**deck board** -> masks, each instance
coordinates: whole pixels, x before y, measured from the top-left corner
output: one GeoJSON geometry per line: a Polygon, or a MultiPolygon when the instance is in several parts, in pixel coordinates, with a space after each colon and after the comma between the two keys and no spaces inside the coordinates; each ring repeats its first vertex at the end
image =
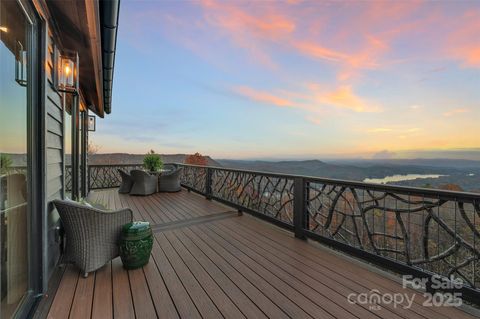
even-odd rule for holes
{"type": "MultiPolygon", "coordinates": [[[[308,269],[313,270],[313,273],[309,271],[308,274],[314,278],[319,278],[326,282],[330,283],[330,287],[340,288],[340,284],[345,285],[350,292],[355,291],[359,292],[373,289],[377,289],[383,292],[393,293],[399,291],[398,283],[388,279],[379,276],[364,268],[355,266],[354,264],[346,263],[345,260],[333,255],[326,259],[324,257],[324,253],[316,247],[307,246],[300,250],[297,247],[298,242],[282,236],[278,236],[278,233],[269,229],[260,228],[263,232],[267,232],[268,236],[262,236],[256,231],[257,225],[247,220],[242,220],[234,225],[230,224],[227,225],[232,232],[237,232],[257,242],[267,242],[272,252],[277,256],[282,256],[282,260],[288,260],[282,255],[287,255],[293,257],[295,261],[301,264],[303,269],[308,269]]],[[[449,308],[442,308],[442,312],[436,312],[437,308],[426,309],[420,306],[424,299],[421,295],[418,295],[412,309],[427,318],[447,318],[454,315],[455,311],[449,308]]]]}
{"type": "Polygon", "coordinates": [[[228,261],[242,272],[245,273],[247,278],[253,282],[259,283],[259,288],[273,299],[277,304],[288,315],[295,318],[308,318],[318,314],[330,317],[327,312],[319,307],[315,307],[306,297],[302,295],[293,287],[287,284],[272,272],[272,269],[268,269],[262,266],[258,260],[254,260],[250,258],[243,252],[236,248],[223,238],[202,225],[198,227],[197,231],[202,231],[205,239],[210,243],[212,247],[221,251],[228,261]]]}
{"type": "Polygon", "coordinates": [[[144,267],[144,271],[147,282],[150,288],[151,296],[155,306],[157,313],[160,313],[167,318],[179,318],[175,305],[171,297],[163,279],[156,265],[155,261],[149,263],[144,267]]]}
{"type": "Polygon", "coordinates": [[[230,298],[211,277],[201,265],[170,231],[166,234],[163,234],[171,246],[176,251],[190,271],[195,277],[201,286],[215,304],[219,311],[231,318],[244,318],[243,314],[230,298]]]}
{"type": "Polygon", "coordinates": [[[191,298],[195,304],[202,317],[207,318],[222,318],[221,314],[216,306],[211,299],[208,294],[203,288],[193,273],[189,271],[188,267],[183,262],[177,253],[166,239],[162,233],[160,233],[155,236],[158,243],[180,279],[183,285],[188,292],[191,298]]]}
{"type": "MultiPolygon", "coordinates": [[[[301,294],[300,299],[309,300],[319,306],[324,305],[326,309],[332,316],[344,318],[353,318],[356,316],[347,310],[351,307],[346,307],[341,303],[337,303],[336,300],[346,300],[347,294],[343,295],[335,290],[339,287],[338,282],[325,282],[324,277],[318,280],[310,274],[306,274],[302,271],[309,272],[304,267],[292,266],[286,262],[291,260],[286,256],[282,256],[283,258],[276,257],[274,253],[270,252],[271,247],[261,247],[261,245],[254,245],[250,242],[245,241],[239,236],[234,236],[230,237],[220,225],[212,225],[211,229],[234,247],[241,251],[251,260],[259,264],[296,290],[301,294]]],[[[374,318],[373,314],[369,311],[360,307],[355,310],[356,314],[362,315],[362,318],[374,318]]],[[[395,318],[395,314],[391,313],[392,318],[395,318]]],[[[229,232],[229,234],[234,234],[234,232],[229,232]]],[[[314,313],[318,313],[317,309],[314,313]]]]}
{"type": "MultiPolygon", "coordinates": [[[[267,318],[261,309],[262,307],[252,301],[248,296],[257,296],[261,291],[253,291],[246,288],[242,287],[242,283],[245,282],[240,273],[236,272],[233,274],[227,271],[223,272],[222,267],[218,265],[217,259],[213,256],[206,255],[208,252],[203,251],[189,238],[180,230],[171,232],[166,235],[174,241],[180,242],[195,258],[217,283],[227,295],[231,296],[232,300],[247,318],[267,318]]],[[[253,284],[249,287],[253,288],[253,284]]]]}
{"type": "Polygon", "coordinates": [[[87,278],[83,278],[83,280],[78,280],[72,305],[70,312],[70,318],[75,319],[80,319],[87,318],[91,316],[91,312],[95,280],[95,273],[87,278]]]}
{"type": "Polygon", "coordinates": [[[112,269],[111,264],[109,264],[96,271],[95,278],[94,294],[92,304],[92,318],[103,318],[107,319],[109,318],[113,318],[113,304],[112,281],[112,269]]]}
{"type": "Polygon", "coordinates": [[[113,303],[113,310],[114,318],[123,318],[127,319],[131,318],[135,318],[135,314],[128,273],[124,271],[123,267],[119,258],[117,258],[112,261],[112,281],[113,303]]]}
{"type": "Polygon", "coordinates": [[[180,237],[183,238],[188,238],[197,245],[197,247],[205,253],[210,259],[230,280],[234,281],[237,286],[270,318],[288,318],[286,314],[268,297],[264,295],[263,291],[260,289],[253,283],[245,277],[245,273],[243,273],[225,259],[221,251],[216,250],[212,248],[199,236],[189,228],[186,228],[181,230],[186,237],[180,237]]]}
{"type": "MultiPolygon", "coordinates": [[[[313,269],[319,269],[322,275],[326,275],[331,272],[341,278],[346,278],[342,281],[348,283],[359,283],[364,290],[378,289],[390,293],[402,291],[399,287],[399,283],[388,278],[378,275],[365,267],[359,267],[355,264],[347,262],[342,258],[334,254],[329,254],[328,258],[325,258],[325,253],[315,245],[302,245],[302,249],[298,249],[298,241],[291,237],[279,236],[278,232],[269,227],[258,227],[257,223],[253,222],[249,219],[240,219],[235,225],[247,236],[254,236],[259,239],[262,238],[278,249],[277,252],[280,252],[295,256],[299,262],[307,264],[313,269]],[[259,231],[266,235],[260,236],[259,231]],[[244,224],[249,226],[244,228],[244,224]]],[[[431,308],[417,307],[423,303],[424,299],[422,295],[418,295],[414,300],[416,305],[414,309],[427,314],[426,318],[450,318],[459,314],[456,309],[447,307],[437,308],[431,308]]],[[[408,289],[408,293],[414,293],[412,289],[408,289]]]]}
{"type": "Polygon", "coordinates": [[[128,271],[131,289],[135,311],[135,313],[137,318],[156,318],[156,313],[152,298],[151,297],[150,290],[148,285],[142,268],[128,271]]]}
{"type": "Polygon", "coordinates": [[[70,314],[70,310],[73,302],[79,275],[79,272],[74,266],[68,265],[63,275],[54,299],[52,303],[49,311],[47,317],[52,319],[57,318],[68,318],[70,314]]]}
{"type": "Polygon", "coordinates": [[[150,263],[141,269],[126,271],[118,257],[85,279],[73,265],[64,266],[56,294],[45,300],[41,313],[50,318],[288,318],[470,318],[474,317],[459,309],[451,308],[428,308],[420,306],[425,298],[418,292],[403,289],[398,282],[365,264],[330,250],[316,243],[295,239],[291,233],[248,215],[238,216],[234,209],[186,191],[175,193],[162,193],[145,197],[122,195],[114,189],[91,192],[89,200],[107,205],[110,209],[131,208],[136,220],[147,220],[153,225],[155,239],[150,263]],[[368,306],[348,303],[347,296],[352,293],[364,293],[376,288],[382,293],[404,293],[415,294],[415,301],[410,309],[383,304],[379,311],[368,306]]]}
{"type": "Polygon", "coordinates": [[[155,261],[167,288],[180,316],[184,318],[202,318],[196,307],[175,271],[162,250],[156,241],[154,241],[152,255],[155,261]]]}
{"type": "MultiPolygon", "coordinates": [[[[242,236],[241,232],[235,229],[236,227],[227,221],[220,223],[211,227],[224,236],[228,233],[234,241],[232,243],[269,268],[273,267],[284,272],[282,276],[288,275],[298,279],[304,285],[312,290],[306,296],[316,296],[315,291],[324,298],[315,300],[320,304],[327,302],[332,304],[332,308],[336,311],[335,316],[339,316],[338,308],[344,308],[346,312],[353,309],[345,304],[348,294],[355,292],[359,293],[365,291],[365,287],[358,284],[345,274],[339,274],[328,272],[327,269],[322,269],[322,273],[314,270],[320,266],[317,264],[305,264],[291,255],[286,254],[281,250],[275,248],[261,240],[261,236],[255,233],[250,233],[242,236]],[[263,258],[269,261],[264,262],[263,258]]],[[[372,317],[367,305],[355,309],[355,313],[362,315],[362,317],[372,317]]],[[[386,312],[390,312],[389,316],[392,318],[399,318],[395,311],[388,310],[387,307],[386,312]]]]}

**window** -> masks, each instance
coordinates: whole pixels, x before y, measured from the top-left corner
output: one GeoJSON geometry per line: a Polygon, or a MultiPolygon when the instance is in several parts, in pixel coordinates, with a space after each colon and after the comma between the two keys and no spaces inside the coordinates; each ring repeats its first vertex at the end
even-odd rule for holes
{"type": "Polygon", "coordinates": [[[0,274],[1,318],[9,318],[18,310],[22,301],[29,291],[29,253],[29,214],[31,205],[29,192],[31,153],[29,146],[29,110],[30,106],[29,97],[31,86],[29,82],[31,46],[33,28],[22,7],[15,1],[0,1],[0,8],[0,154],[1,163],[0,170],[0,232],[1,236],[0,245],[0,274]]]}

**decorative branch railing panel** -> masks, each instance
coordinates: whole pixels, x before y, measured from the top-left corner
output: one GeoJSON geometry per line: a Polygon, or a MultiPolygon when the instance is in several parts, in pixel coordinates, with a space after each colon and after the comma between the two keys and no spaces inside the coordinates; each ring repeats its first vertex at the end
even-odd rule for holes
{"type": "Polygon", "coordinates": [[[67,192],[71,192],[72,190],[72,168],[70,165],[66,165],[65,168],[65,177],[64,175],[65,191],[67,192]]]}
{"type": "Polygon", "coordinates": [[[119,169],[124,171],[127,173],[134,169],[143,169],[143,164],[119,164],[115,165],[88,165],[88,176],[89,180],[88,184],[90,189],[97,189],[112,188],[119,187],[121,183],[121,177],[118,171],[119,169]]]}
{"type": "Polygon", "coordinates": [[[446,277],[460,278],[476,297],[480,299],[480,194],[373,184],[320,178],[191,165],[183,165],[182,183],[185,187],[232,206],[268,220],[294,231],[296,236],[302,238],[308,237],[325,242],[337,248],[349,251],[378,264],[394,266],[401,271],[440,275],[446,277]]]}
{"type": "Polygon", "coordinates": [[[218,198],[275,219],[293,226],[293,179],[284,177],[263,175],[247,172],[242,172],[219,169],[212,170],[211,185],[211,197],[218,198]]]}
{"type": "Polygon", "coordinates": [[[309,221],[308,231],[368,252],[448,277],[453,276],[476,288],[480,287],[480,241],[480,200],[456,194],[453,198],[448,193],[446,197],[440,191],[436,195],[423,193],[417,189],[409,190],[383,190],[371,189],[367,183],[361,187],[338,183],[319,182],[312,180],[308,182],[308,191],[307,209],[309,221]]]}
{"type": "Polygon", "coordinates": [[[206,167],[188,166],[184,166],[182,171],[181,180],[182,184],[187,187],[195,190],[199,192],[204,194],[207,192],[206,185],[207,171],[206,167]]]}
{"type": "MultiPolygon", "coordinates": [[[[88,165],[88,181],[89,189],[99,189],[112,188],[119,187],[121,183],[121,178],[118,169],[122,170],[128,173],[133,169],[143,169],[143,164],[111,164],[107,165],[88,165]]],[[[72,169],[70,165],[65,165],[65,187],[67,192],[71,192],[72,188],[72,169]]]]}

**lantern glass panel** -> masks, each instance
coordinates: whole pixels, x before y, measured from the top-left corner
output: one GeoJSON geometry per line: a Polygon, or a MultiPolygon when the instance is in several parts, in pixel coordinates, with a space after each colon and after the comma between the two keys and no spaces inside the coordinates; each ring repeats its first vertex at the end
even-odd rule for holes
{"type": "Polygon", "coordinates": [[[18,40],[15,45],[15,79],[17,83],[23,86],[27,86],[27,66],[26,68],[27,60],[27,52],[23,47],[22,43],[18,40]]]}
{"type": "Polygon", "coordinates": [[[61,57],[60,61],[59,80],[59,84],[60,88],[68,90],[75,90],[76,88],[76,68],[74,62],[70,59],[66,57],[61,57]]]}

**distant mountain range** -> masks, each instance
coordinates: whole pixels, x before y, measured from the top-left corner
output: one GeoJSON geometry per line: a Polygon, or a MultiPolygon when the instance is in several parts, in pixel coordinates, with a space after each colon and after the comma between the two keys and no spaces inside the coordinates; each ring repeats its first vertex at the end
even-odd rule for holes
{"type": "Polygon", "coordinates": [[[438,188],[448,184],[458,185],[462,189],[466,191],[476,191],[480,190],[480,161],[474,161],[441,159],[435,160],[417,159],[410,159],[408,160],[346,160],[330,161],[326,162],[318,160],[290,161],[260,161],[238,160],[217,160],[222,166],[232,168],[293,174],[329,178],[349,180],[362,181],[368,178],[384,178],[388,176],[413,174],[424,175],[446,175],[436,178],[424,178],[406,181],[395,182],[394,184],[399,185],[422,187],[426,186],[438,188]]]}
{"type": "MultiPolygon", "coordinates": [[[[368,178],[375,178],[380,179],[388,176],[413,174],[424,175],[445,175],[437,178],[425,178],[393,183],[399,185],[422,187],[427,186],[437,188],[441,188],[447,185],[455,185],[466,191],[480,191],[480,161],[453,159],[399,159],[347,160],[330,160],[326,161],[316,160],[263,161],[255,160],[237,160],[215,159],[207,156],[209,166],[216,166],[252,170],[311,176],[327,178],[362,181],[368,178]]],[[[112,154],[99,154],[89,155],[89,165],[114,164],[135,164],[142,163],[144,154],[110,153],[112,154]]],[[[188,154],[160,154],[164,163],[172,162],[183,163],[188,154]]]]}
{"type": "MultiPolygon", "coordinates": [[[[90,165],[120,164],[139,164],[143,163],[144,154],[113,153],[106,153],[104,154],[95,154],[89,155],[89,159],[88,161],[90,165]]],[[[185,159],[189,154],[160,154],[161,158],[164,163],[183,163],[185,159]]],[[[12,161],[14,166],[26,166],[26,154],[6,154],[12,161]]],[[[207,158],[209,166],[220,166],[219,163],[208,156],[204,156],[207,158]]],[[[70,163],[70,155],[67,153],[65,162],[68,166],[70,163]]]]}
{"type": "MultiPolygon", "coordinates": [[[[397,182],[393,184],[407,186],[440,188],[450,185],[457,186],[463,190],[480,192],[480,161],[456,159],[377,159],[369,160],[359,159],[322,161],[318,160],[299,160],[277,161],[213,159],[206,155],[209,166],[218,166],[232,168],[320,177],[338,179],[362,181],[368,178],[382,179],[388,176],[413,174],[424,175],[444,175],[437,178],[424,178],[397,182]]],[[[89,165],[116,164],[138,164],[143,162],[144,154],[112,153],[108,154],[95,154],[89,156],[89,165]]],[[[188,154],[160,154],[164,163],[172,162],[183,163],[188,154]]],[[[8,154],[13,161],[13,166],[26,166],[26,154],[8,154]]],[[[69,164],[68,154],[65,161],[69,164]]]]}
{"type": "MultiPolygon", "coordinates": [[[[146,154],[139,154],[117,153],[112,153],[108,154],[94,154],[89,156],[89,165],[115,164],[136,164],[143,163],[143,159],[146,154]]],[[[158,154],[161,156],[163,163],[184,163],[186,158],[189,154],[158,154]]],[[[204,156],[207,158],[209,166],[220,166],[220,164],[208,156],[204,156]]]]}
{"type": "Polygon", "coordinates": [[[453,159],[444,158],[432,159],[424,159],[420,158],[418,159],[356,159],[347,159],[343,160],[325,161],[328,162],[332,162],[340,164],[350,164],[358,166],[386,165],[401,165],[420,166],[437,167],[460,168],[462,169],[467,168],[480,168],[480,160],[453,159]]]}

